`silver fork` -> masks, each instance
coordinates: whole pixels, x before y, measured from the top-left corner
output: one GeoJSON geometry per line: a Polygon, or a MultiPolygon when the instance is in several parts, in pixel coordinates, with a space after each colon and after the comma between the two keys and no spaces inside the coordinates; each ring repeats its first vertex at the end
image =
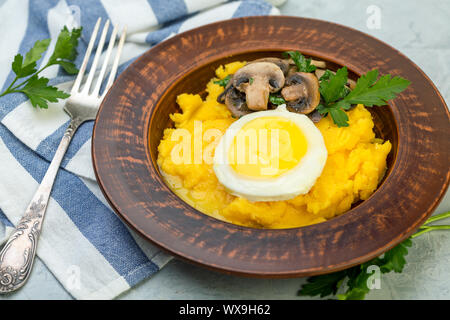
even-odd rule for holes
{"type": "Polygon", "coordinates": [[[99,94],[101,86],[118,32],[118,26],[113,29],[103,64],[94,87],[91,88],[100,56],[102,52],[109,26],[109,19],[105,24],[98,45],[90,71],[81,91],[80,89],[81,83],[100,27],[101,17],[96,24],[80,69],[71,91],[71,95],[65,103],[64,110],[71,118],[70,124],[66,130],[46,173],[38,189],[20,221],[0,253],[0,293],[13,292],[24,285],[31,271],[36,251],[39,236],[52,187],[62,160],[73,136],[82,122],[95,119],[99,105],[114,81],[120,57],[126,34],[126,26],[123,30],[118,43],[117,50],[103,94],[99,94]]]}

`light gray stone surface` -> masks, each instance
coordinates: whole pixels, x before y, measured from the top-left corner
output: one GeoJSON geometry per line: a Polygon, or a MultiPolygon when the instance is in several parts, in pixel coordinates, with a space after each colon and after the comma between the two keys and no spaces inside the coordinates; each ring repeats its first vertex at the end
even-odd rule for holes
{"type": "MultiPolygon", "coordinates": [[[[315,18],[334,22],[349,26],[372,35],[398,49],[420,66],[436,85],[446,101],[450,101],[450,28],[448,21],[450,14],[450,1],[442,0],[423,1],[419,0],[398,1],[382,0],[290,0],[281,7],[281,14],[315,18]],[[375,13],[371,9],[380,12],[380,29],[371,29],[370,17],[375,13]]],[[[301,278],[287,279],[254,279],[226,275],[215,272],[175,259],[154,276],[122,295],[118,299],[299,299],[295,294],[305,280],[301,278]]],[[[403,273],[382,275],[380,290],[372,290],[367,299],[450,299],[450,231],[440,231],[426,234],[415,239],[407,259],[408,263],[403,273]]],[[[71,299],[70,295],[65,291],[41,261],[37,259],[31,278],[25,287],[16,293],[8,296],[1,296],[0,299],[71,299]]],[[[450,195],[448,191],[435,213],[450,211],[450,195]]]]}

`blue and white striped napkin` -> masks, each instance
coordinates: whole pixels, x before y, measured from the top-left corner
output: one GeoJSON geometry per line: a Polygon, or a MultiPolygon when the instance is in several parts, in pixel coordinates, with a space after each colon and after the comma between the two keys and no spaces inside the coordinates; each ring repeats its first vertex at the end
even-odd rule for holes
{"type": "MultiPolygon", "coordinates": [[[[111,299],[155,273],[169,261],[172,257],[147,242],[125,225],[113,212],[104,198],[95,180],[91,160],[91,134],[94,122],[87,122],[80,127],[70,145],[55,183],[40,238],[37,254],[55,276],[73,297],[80,299],[111,299]]],[[[173,35],[204,24],[239,16],[280,14],[278,9],[261,0],[232,1],[216,0],[135,0],[131,1],[103,0],[84,1],[80,0],[6,0],[0,7],[0,29],[5,31],[0,38],[0,84],[2,92],[14,78],[11,68],[13,57],[18,52],[24,55],[32,46],[36,40],[51,38],[50,53],[60,30],[66,24],[69,28],[83,26],[83,34],[78,49],[77,63],[79,67],[96,20],[100,17],[111,20],[113,24],[128,25],[128,36],[123,52],[119,72],[125,69],[135,58],[154,45],[173,35]]],[[[62,110],[64,101],[50,104],[47,110],[36,110],[23,94],[9,94],[0,99],[0,238],[6,238],[13,224],[17,223],[37,188],[51,160],[70,118],[62,110]]],[[[50,83],[68,91],[74,78],[65,74],[56,65],[45,70],[42,75],[51,79],[50,83]]],[[[39,63],[45,64],[50,55],[46,55],[39,63]]]]}

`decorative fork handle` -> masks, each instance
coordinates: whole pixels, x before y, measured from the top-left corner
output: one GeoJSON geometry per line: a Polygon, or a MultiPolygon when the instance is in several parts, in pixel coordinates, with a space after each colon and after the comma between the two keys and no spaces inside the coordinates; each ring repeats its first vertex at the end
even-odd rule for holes
{"type": "Polygon", "coordinates": [[[24,285],[31,271],[36,251],[38,239],[51,191],[61,162],[73,136],[82,121],[76,117],[70,122],[42,181],[32,200],[26,209],[25,213],[0,253],[0,293],[6,293],[14,291],[24,285]]]}

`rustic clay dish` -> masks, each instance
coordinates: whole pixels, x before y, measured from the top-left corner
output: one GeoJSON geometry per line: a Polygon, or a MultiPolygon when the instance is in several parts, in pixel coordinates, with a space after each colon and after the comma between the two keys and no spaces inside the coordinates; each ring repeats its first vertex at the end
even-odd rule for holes
{"type": "Polygon", "coordinates": [[[435,209],[449,185],[450,133],[449,112],[440,94],[425,74],[412,62],[390,46],[358,31],[332,23],[309,19],[277,16],[242,18],[215,23],[180,34],[156,46],[144,54],[122,73],[100,107],[93,134],[93,161],[99,184],[114,210],[131,226],[152,242],[175,255],[210,268],[236,274],[270,277],[305,276],[340,270],[366,261],[381,254],[411,235],[435,209]],[[163,182],[156,166],[157,148],[164,128],[171,126],[168,115],[176,110],[175,97],[182,92],[200,93],[218,65],[237,60],[249,60],[266,56],[278,56],[284,50],[298,50],[306,55],[328,61],[332,67],[347,66],[354,77],[377,67],[382,75],[388,73],[408,78],[413,84],[386,107],[372,108],[378,136],[391,141],[393,148],[388,159],[388,173],[380,187],[371,197],[348,212],[327,222],[301,228],[274,230],[247,228],[219,221],[194,209],[178,198],[163,182]]]}

